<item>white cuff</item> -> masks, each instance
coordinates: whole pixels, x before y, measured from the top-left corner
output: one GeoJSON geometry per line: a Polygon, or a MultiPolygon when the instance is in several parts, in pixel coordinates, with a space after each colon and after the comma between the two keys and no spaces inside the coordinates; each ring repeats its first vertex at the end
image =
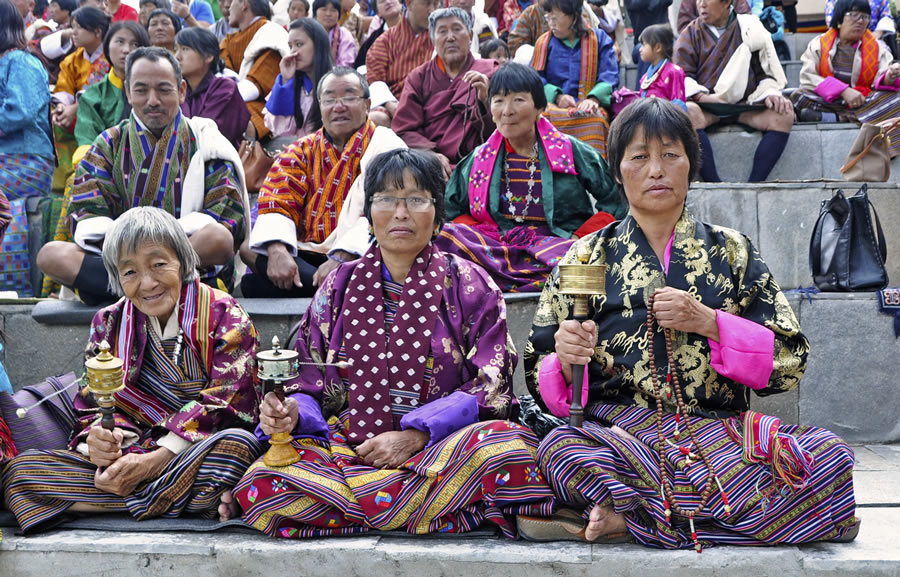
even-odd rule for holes
{"type": "Polygon", "coordinates": [[[516,51],[514,56],[513,61],[527,66],[530,66],[534,50],[534,46],[529,44],[522,44],[516,51]]]}
{"type": "Polygon", "coordinates": [[[98,216],[79,221],[76,226],[74,234],[74,243],[87,252],[98,254],[102,254],[101,246],[106,234],[113,225],[114,221],[111,218],[103,216],[98,216]]]}
{"type": "Polygon", "coordinates": [[[238,82],[238,88],[242,97],[245,102],[252,102],[258,99],[260,95],[259,89],[257,87],[252,81],[245,79],[238,82]]]}
{"type": "Polygon", "coordinates": [[[65,92],[57,92],[52,95],[53,99],[63,104],[68,105],[75,103],[75,96],[69,93],[65,92]]]}
{"type": "Polygon", "coordinates": [[[336,250],[340,250],[357,255],[363,255],[370,243],[369,241],[368,222],[366,218],[362,215],[352,227],[344,231],[340,238],[335,239],[334,246],[329,250],[329,254],[336,250]]]}
{"type": "Polygon", "coordinates": [[[378,81],[370,84],[370,100],[371,104],[370,109],[379,106],[381,106],[389,102],[396,102],[397,98],[392,93],[386,83],[382,81],[378,81]]]}
{"type": "Polygon", "coordinates": [[[258,214],[256,222],[250,234],[249,247],[257,254],[267,255],[266,245],[275,241],[281,242],[285,244],[292,256],[297,256],[297,234],[296,227],[293,221],[282,214],[276,213],[258,214]]]}
{"type": "Polygon", "coordinates": [[[704,94],[709,94],[709,89],[702,85],[692,78],[686,76],[685,81],[685,94],[686,98],[691,98],[691,97],[701,93],[704,94]]]}
{"type": "Polygon", "coordinates": [[[193,212],[178,219],[178,220],[187,236],[189,237],[206,226],[211,224],[215,224],[216,220],[208,214],[200,212],[193,212]]]}
{"type": "Polygon", "coordinates": [[[171,431],[164,436],[156,441],[157,445],[160,447],[166,448],[176,455],[180,454],[191,447],[194,444],[182,438],[171,431]]]}
{"type": "Polygon", "coordinates": [[[40,42],[40,49],[44,56],[49,60],[54,60],[66,55],[72,47],[72,43],[70,39],[64,46],[61,42],[62,36],[62,31],[60,30],[44,37],[40,42]]]}

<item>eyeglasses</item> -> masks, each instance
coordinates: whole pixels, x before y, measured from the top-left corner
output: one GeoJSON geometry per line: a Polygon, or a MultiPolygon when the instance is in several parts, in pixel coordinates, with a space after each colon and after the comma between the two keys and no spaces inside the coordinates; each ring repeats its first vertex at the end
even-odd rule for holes
{"type": "Polygon", "coordinates": [[[856,22],[868,22],[872,19],[870,15],[862,12],[853,11],[845,13],[845,17],[856,22]]]}
{"type": "Polygon", "coordinates": [[[338,98],[330,97],[322,98],[320,101],[320,106],[324,108],[331,108],[339,103],[345,106],[350,106],[354,105],[363,99],[363,97],[353,95],[355,96],[346,96],[338,98]]]}
{"type": "Polygon", "coordinates": [[[434,199],[419,196],[401,197],[383,195],[373,196],[371,207],[373,211],[384,212],[396,210],[401,200],[409,212],[422,213],[427,212],[434,203],[434,199]]]}

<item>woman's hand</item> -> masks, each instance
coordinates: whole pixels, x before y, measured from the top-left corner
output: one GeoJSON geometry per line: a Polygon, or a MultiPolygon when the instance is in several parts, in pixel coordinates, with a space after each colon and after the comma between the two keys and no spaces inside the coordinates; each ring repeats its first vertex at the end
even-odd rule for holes
{"type": "Polygon", "coordinates": [[[865,96],[860,92],[851,87],[848,87],[842,91],[841,96],[849,108],[853,109],[862,106],[865,102],[865,96]]]}
{"type": "Polygon", "coordinates": [[[576,107],[577,104],[575,98],[569,95],[565,94],[560,94],[556,99],[555,104],[560,108],[566,109],[576,107]]]}
{"type": "Polygon", "coordinates": [[[424,448],[430,438],[430,434],[414,429],[409,429],[405,431],[391,431],[379,434],[375,437],[364,442],[355,449],[357,453],[365,463],[373,467],[384,469],[396,469],[424,448]]]}
{"type": "Polygon", "coordinates": [[[594,116],[597,112],[600,107],[599,103],[596,99],[592,97],[588,97],[581,102],[577,105],[577,111],[585,116],[594,116]]]}
{"type": "Polygon", "coordinates": [[[125,455],[105,469],[98,469],[95,473],[95,487],[100,490],[123,497],[130,495],[141,482],[158,478],[166,467],[176,456],[169,449],[161,447],[149,453],[143,454],[132,453],[125,455]]]}
{"type": "Polygon", "coordinates": [[[282,58],[280,62],[280,72],[283,84],[285,84],[293,78],[296,72],[297,59],[295,53],[290,53],[282,58]]]}
{"type": "Polygon", "coordinates": [[[65,104],[58,104],[53,111],[52,118],[54,124],[62,128],[67,129],[74,123],[77,115],[77,103],[67,105],[65,104]]]}
{"type": "Polygon", "coordinates": [[[122,457],[121,445],[124,438],[124,434],[122,430],[114,427],[113,431],[109,431],[99,426],[93,426],[89,432],[86,442],[88,449],[88,456],[91,462],[98,467],[108,467],[122,457]]]}
{"type": "Polygon", "coordinates": [[[664,328],[697,334],[719,341],[719,333],[716,318],[716,311],[698,301],[687,292],[670,287],[655,290],[654,297],[653,311],[660,326],[664,328]]]}
{"type": "Polygon", "coordinates": [[[581,322],[574,320],[567,320],[562,322],[554,336],[555,340],[555,351],[560,362],[564,377],[567,383],[572,383],[572,365],[586,365],[590,362],[598,338],[596,324],[590,320],[581,322]]]}
{"type": "Polygon", "coordinates": [[[299,419],[297,400],[290,398],[286,398],[282,403],[274,392],[270,392],[265,395],[263,402],[260,407],[260,424],[261,428],[265,434],[270,436],[276,433],[292,433],[297,424],[299,419]]]}

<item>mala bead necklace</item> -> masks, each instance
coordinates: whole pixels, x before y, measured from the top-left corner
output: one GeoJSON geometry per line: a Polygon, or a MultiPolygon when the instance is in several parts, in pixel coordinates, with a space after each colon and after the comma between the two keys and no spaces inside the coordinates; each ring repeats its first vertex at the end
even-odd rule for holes
{"type": "Polygon", "coordinates": [[[661,484],[660,489],[667,522],[671,524],[671,515],[673,511],[677,514],[688,519],[694,548],[698,553],[703,552],[694,525],[694,516],[705,507],[717,487],[721,494],[726,513],[730,513],[731,509],[727,496],[706,451],[697,440],[688,419],[688,412],[683,400],[680,382],[677,371],[673,371],[675,364],[671,332],[670,328],[664,330],[668,367],[666,393],[667,397],[671,399],[673,390],[676,401],[674,443],[666,438],[663,432],[664,412],[662,394],[657,372],[653,344],[655,314],[653,313],[654,293],[648,297],[648,306],[646,322],[650,373],[656,405],[657,427],[657,434],[660,444],[658,449],[661,484]],[[675,500],[675,490],[674,485],[667,472],[665,450],[666,445],[677,448],[681,454],[685,455],[685,465],[690,465],[699,458],[707,467],[706,487],[702,493],[700,501],[693,510],[685,510],[675,500]],[[682,418],[690,443],[687,447],[676,444],[680,438],[679,426],[682,418]],[[696,453],[690,450],[690,446],[696,447],[696,453]]]}

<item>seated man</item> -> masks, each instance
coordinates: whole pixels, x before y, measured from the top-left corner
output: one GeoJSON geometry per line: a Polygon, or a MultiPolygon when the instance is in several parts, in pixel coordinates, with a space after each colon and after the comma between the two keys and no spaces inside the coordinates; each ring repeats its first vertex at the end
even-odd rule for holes
{"type": "Polygon", "coordinates": [[[67,212],[74,243],[59,241],[47,243],[38,254],[38,267],[56,282],[75,289],[80,298],[89,305],[115,301],[117,297],[109,292],[107,278],[100,254],[105,235],[119,216],[134,206],[156,206],[178,218],[199,257],[202,280],[219,288],[231,286],[233,274],[233,256],[245,237],[250,206],[243,182],[243,169],[236,151],[211,120],[200,118],[186,119],[179,109],[187,91],[179,65],[171,53],[159,47],[140,47],[127,56],[125,94],[132,108],[129,118],[103,132],[77,167],[69,206],[67,212]]]}
{"type": "Polygon", "coordinates": [[[366,73],[368,82],[372,87],[375,108],[370,115],[370,119],[379,125],[389,127],[398,105],[396,100],[402,93],[405,80],[411,71],[432,58],[434,47],[428,32],[428,17],[438,6],[438,0],[408,0],[406,13],[398,25],[392,27],[385,32],[373,43],[366,56],[366,73]]]}
{"type": "Polygon", "coordinates": [[[267,20],[271,17],[271,8],[268,0],[234,0],[230,3],[228,24],[237,30],[229,35],[221,42],[221,56],[226,68],[238,73],[238,87],[251,115],[251,121],[248,127],[248,135],[265,141],[271,133],[264,123],[263,114],[266,98],[271,91],[280,70],[281,59],[289,54],[288,35],[284,28],[267,20]]]}
{"type": "Polygon", "coordinates": [[[766,179],[786,147],[794,117],[792,103],[780,94],[786,83],[786,78],[777,56],[771,35],[753,14],[737,14],[728,0],[699,0],[700,15],[683,30],[675,44],[673,62],[684,69],[688,113],[700,139],[702,158],[700,175],[705,182],[720,182],[706,128],[717,123],[739,123],[764,132],[754,157],[748,182],[760,182],[766,179]]]}
{"type": "Polygon", "coordinates": [[[469,48],[472,38],[472,24],[466,12],[459,8],[436,9],[429,18],[429,33],[436,48],[436,57],[412,71],[407,79],[397,110],[392,122],[392,130],[412,148],[435,151],[441,161],[447,178],[458,161],[487,139],[494,130],[494,126],[487,97],[489,79],[499,66],[496,61],[477,59],[470,54],[469,48]]]}
{"type": "Polygon", "coordinates": [[[281,153],[269,172],[258,199],[259,214],[248,241],[241,248],[241,257],[254,273],[243,276],[241,287],[244,296],[274,298],[313,295],[326,276],[342,262],[354,259],[361,255],[370,242],[367,222],[363,214],[363,184],[367,167],[372,158],[382,152],[408,146],[389,129],[376,126],[368,117],[370,102],[369,87],[363,76],[351,68],[336,67],[320,79],[317,96],[321,107],[323,128],[298,140],[281,153]]]}

